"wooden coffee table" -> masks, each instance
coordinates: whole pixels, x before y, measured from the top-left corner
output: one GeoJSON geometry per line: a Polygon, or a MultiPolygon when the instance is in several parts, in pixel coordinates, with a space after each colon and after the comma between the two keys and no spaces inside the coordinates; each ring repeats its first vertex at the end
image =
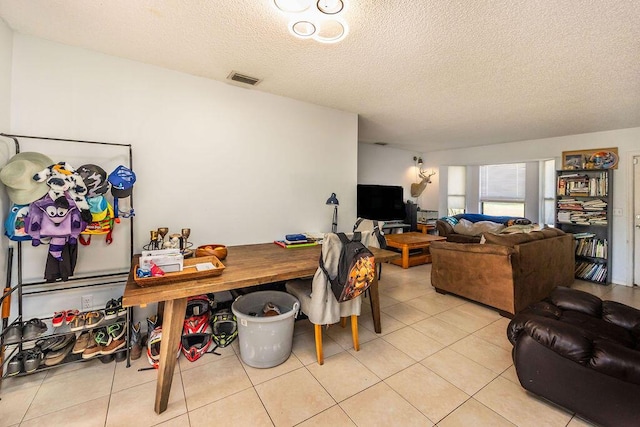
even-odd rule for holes
{"type": "Polygon", "coordinates": [[[415,232],[406,232],[408,233],[391,234],[385,235],[388,247],[401,250],[402,254],[401,259],[392,260],[391,262],[404,268],[429,263],[431,263],[431,255],[429,251],[430,242],[446,240],[446,237],[432,235],[415,232]],[[420,250],[420,253],[409,253],[413,250],[420,250]]]}

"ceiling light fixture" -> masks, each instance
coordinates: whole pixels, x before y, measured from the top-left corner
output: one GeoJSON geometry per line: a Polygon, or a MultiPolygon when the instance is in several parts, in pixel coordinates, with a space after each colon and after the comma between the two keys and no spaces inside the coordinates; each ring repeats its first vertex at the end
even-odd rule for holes
{"type": "Polygon", "coordinates": [[[335,43],[345,38],[348,32],[348,27],[341,15],[345,8],[345,2],[341,0],[273,0],[273,4],[282,12],[290,16],[291,19],[288,26],[290,33],[296,37],[306,39],[311,38],[322,43],[335,43]]]}
{"type": "Polygon", "coordinates": [[[319,0],[316,5],[319,11],[325,14],[331,15],[336,14],[342,11],[344,7],[344,4],[342,0],[319,0]]]}
{"type": "Polygon", "coordinates": [[[298,13],[303,12],[309,8],[312,4],[312,0],[273,0],[277,8],[284,12],[291,13],[298,13]]]}
{"type": "Polygon", "coordinates": [[[299,21],[294,23],[293,23],[291,27],[291,31],[296,35],[304,38],[312,36],[316,31],[315,25],[310,22],[306,21],[299,21]]]}

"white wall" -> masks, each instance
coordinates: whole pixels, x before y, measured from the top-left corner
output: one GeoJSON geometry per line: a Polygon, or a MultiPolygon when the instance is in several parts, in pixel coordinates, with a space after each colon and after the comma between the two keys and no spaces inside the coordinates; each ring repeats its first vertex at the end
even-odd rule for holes
{"type": "MultiPolygon", "coordinates": [[[[431,177],[432,183],[428,185],[419,198],[412,198],[410,190],[411,184],[421,182],[413,158],[423,156],[422,153],[415,152],[367,143],[358,143],[358,184],[387,185],[403,186],[404,201],[410,200],[415,203],[423,210],[437,210],[438,174],[431,177]]],[[[428,170],[434,168],[424,165],[423,169],[428,170]]]]}
{"type": "MultiPolygon", "coordinates": [[[[2,19],[0,19],[0,132],[7,132],[10,127],[11,76],[12,60],[12,51],[13,33],[2,19]]],[[[0,241],[0,271],[6,272],[8,240],[3,238],[0,241]]],[[[0,165],[4,165],[13,154],[12,147],[5,145],[0,145],[0,165]]],[[[2,217],[3,219],[6,214],[9,201],[5,191],[0,192],[0,212],[4,212],[2,217]]],[[[4,289],[4,283],[0,289],[4,289]]],[[[5,276],[3,275],[3,281],[5,276]]]]}
{"type": "Polygon", "coordinates": [[[332,209],[324,203],[333,191],[340,199],[339,230],[348,230],[355,220],[357,171],[357,115],[238,87],[22,35],[15,33],[13,48],[12,112],[11,133],[132,144],[135,170],[138,180],[135,186],[135,248],[137,253],[148,240],[150,230],[166,225],[174,233],[185,227],[191,228],[191,241],[196,244],[219,243],[230,245],[274,241],[287,233],[330,230],[332,209]]]}

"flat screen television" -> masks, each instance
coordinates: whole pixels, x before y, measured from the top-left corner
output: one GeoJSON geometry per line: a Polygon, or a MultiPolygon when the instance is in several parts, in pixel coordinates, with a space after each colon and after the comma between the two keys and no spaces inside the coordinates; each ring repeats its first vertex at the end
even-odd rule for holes
{"type": "Polygon", "coordinates": [[[357,215],[362,218],[382,221],[399,220],[404,220],[406,217],[405,206],[403,198],[403,190],[402,186],[373,185],[357,184],[357,215]]]}

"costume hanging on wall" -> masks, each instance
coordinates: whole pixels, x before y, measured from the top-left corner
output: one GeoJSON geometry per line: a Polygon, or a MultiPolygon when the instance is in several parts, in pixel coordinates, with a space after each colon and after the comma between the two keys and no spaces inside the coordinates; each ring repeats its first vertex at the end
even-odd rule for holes
{"type": "Polygon", "coordinates": [[[65,162],[61,162],[51,165],[34,175],[33,179],[38,182],[45,182],[49,187],[49,196],[54,201],[62,198],[66,196],[70,197],[81,214],[82,219],[86,222],[91,222],[91,215],[86,197],[88,191],[80,174],[69,164],[65,162]]]}
{"type": "Polygon", "coordinates": [[[77,260],[78,248],[77,244],[66,243],[63,248],[61,254],[62,260],[57,259],[48,252],[44,276],[45,280],[49,283],[54,282],[59,279],[66,282],[70,276],[73,276],[77,260]]]}
{"type": "Polygon", "coordinates": [[[36,246],[40,245],[42,238],[50,237],[49,248],[49,252],[57,261],[62,261],[62,251],[66,243],[76,244],[79,233],[88,225],[83,220],[77,207],[73,199],[72,199],[63,192],[63,196],[53,200],[49,194],[38,200],[30,205],[27,229],[32,238],[32,245],[36,246]]]}

